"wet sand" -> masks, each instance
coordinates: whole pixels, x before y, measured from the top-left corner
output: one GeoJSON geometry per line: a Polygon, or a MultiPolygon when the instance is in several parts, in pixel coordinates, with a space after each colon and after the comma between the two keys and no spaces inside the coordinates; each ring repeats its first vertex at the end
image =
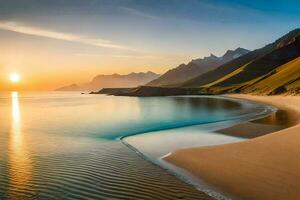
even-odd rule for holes
{"type": "MultiPolygon", "coordinates": [[[[224,133],[239,134],[245,137],[256,137],[247,141],[231,144],[208,147],[194,148],[179,150],[174,152],[164,159],[190,172],[201,179],[213,185],[225,193],[229,194],[237,199],[264,199],[280,200],[285,199],[290,200],[299,199],[300,195],[300,147],[300,127],[299,123],[300,117],[300,97],[288,96],[274,96],[270,97],[245,95],[230,95],[236,98],[242,98],[271,104],[279,108],[281,113],[272,116],[263,121],[250,123],[223,130],[224,133]],[[266,133],[264,130],[266,123],[273,126],[275,132],[263,136],[257,137],[266,133]],[[280,129],[288,126],[292,127],[277,131],[280,129]],[[254,123],[255,128],[251,127],[251,123],[254,123]],[[284,117],[285,113],[288,117],[284,117]]],[[[270,126],[268,126],[268,131],[270,131],[270,126]]]]}
{"type": "Polygon", "coordinates": [[[248,138],[246,139],[254,138],[285,129],[293,126],[297,124],[297,115],[295,119],[295,113],[291,110],[286,109],[288,110],[279,109],[279,110],[264,118],[251,121],[238,124],[231,127],[215,131],[215,132],[231,136],[233,136],[241,138],[248,138]]]}

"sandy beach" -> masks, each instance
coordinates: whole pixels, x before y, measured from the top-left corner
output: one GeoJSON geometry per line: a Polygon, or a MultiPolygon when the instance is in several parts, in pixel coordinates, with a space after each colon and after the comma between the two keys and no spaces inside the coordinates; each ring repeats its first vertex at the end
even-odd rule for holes
{"type": "MultiPolygon", "coordinates": [[[[241,142],[216,146],[196,148],[184,149],[173,152],[164,159],[190,172],[201,179],[213,185],[222,191],[237,199],[253,199],[258,200],[262,199],[283,200],[281,199],[292,200],[300,198],[300,138],[300,96],[262,96],[240,95],[230,95],[231,97],[247,99],[265,103],[273,105],[288,114],[291,127],[278,131],[274,128],[275,132],[241,142]]],[[[251,134],[251,128],[244,126],[233,128],[231,131],[240,134],[245,133],[247,135],[251,134]]],[[[230,132],[229,128],[226,132],[230,132]]]]}

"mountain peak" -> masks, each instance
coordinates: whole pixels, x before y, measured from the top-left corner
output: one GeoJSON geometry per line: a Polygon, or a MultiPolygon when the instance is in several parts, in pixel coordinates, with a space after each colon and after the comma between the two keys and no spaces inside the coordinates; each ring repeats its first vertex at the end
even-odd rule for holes
{"type": "Polygon", "coordinates": [[[65,86],[55,89],[55,91],[76,91],[80,90],[80,87],[76,84],[75,83],[65,86]]]}
{"type": "Polygon", "coordinates": [[[219,60],[219,57],[218,57],[211,53],[210,56],[208,56],[201,58],[197,59],[193,59],[190,63],[193,63],[197,65],[201,65],[202,63],[213,62],[219,60]]]}
{"type": "Polygon", "coordinates": [[[233,50],[228,50],[221,58],[226,62],[233,59],[237,58],[243,55],[249,53],[247,52],[251,52],[249,50],[239,47],[237,49],[233,50]]]}
{"type": "Polygon", "coordinates": [[[296,38],[300,36],[300,28],[296,28],[298,29],[295,29],[291,31],[282,37],[277,40],[276,40],[274,44],[275,44],[277,48],[280,48],[288,45],[296,41],[296,38]]]}
{"type": "Polygon", "coordinates": [[[241,54],[239,55],[244,54],[250,52],[249,50],[239,47],[234,50],[227,50],[225,54],[222,56],[223,58],[227,56],[231,56],[235,54],[241,54]]]}
{"type": "Polygon", "coordinates": [[[151,75],[157,75],[157,74],[151,71],[148,71],[144,74],[151,75]]]}
{"type": "Polygon", "coordinates": [[[223,56],[219,57],[218,57],[211,53],[210,56],[204,57],[205,58],[193,59],[191,62],[195,64],[200,65],[204,62],[206,63],[209,62],[220,61],[227,62],[231,60],[239,57],[251,51],[246,49],[239,47],[234,50],[227,50],[223,56]]]}
{"type": "Polygon", "coordinates": [[[126,75],[129,76],[157,76],[160,74],[157,74],[151,71],[146,71],[148,72],[141,72],[135,73],[137,72],[132,72],[126,75]]]}

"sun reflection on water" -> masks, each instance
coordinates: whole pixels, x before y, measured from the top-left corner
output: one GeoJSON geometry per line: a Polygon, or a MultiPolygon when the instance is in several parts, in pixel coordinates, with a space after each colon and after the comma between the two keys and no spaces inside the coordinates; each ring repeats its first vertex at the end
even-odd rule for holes
{"type": "Polygon", "coordinates": [[[19,198],[21,193],[25,191],[28,191],[29,183],[31,179],[32,175],[32,164],[27,150],[21,125],[21,117],[19,101],[19,96],[17,92],[11,92],[11,127],[9,143],[9,175],[10,179],[9,188],[9,198],[14,199],[19,198]]]}

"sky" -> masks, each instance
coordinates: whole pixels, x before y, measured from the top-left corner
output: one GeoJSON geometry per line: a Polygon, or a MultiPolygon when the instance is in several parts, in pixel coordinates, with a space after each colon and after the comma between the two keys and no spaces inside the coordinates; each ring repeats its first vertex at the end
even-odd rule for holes
{"type": "Polygon", "coordinates": [[[158,73],[162,73],[182,63],[187,63],[192,59],[204,57],[212,53],[218,56],[222,55],[226,50],[241,47],[253,50],[272,42],[284,34],[300,26],[300,0],[275,0],[271,1],[249,0],[25,0],[0,0],[0,90],[8,90],[14,87],[8,80],[9,74],[15,72],[21,75],[22,80],[19,84],[18,89],[23,90],[51,90],[64,85],[87,82],[98,74],[108,74],[152,71],[158,73]]]}

